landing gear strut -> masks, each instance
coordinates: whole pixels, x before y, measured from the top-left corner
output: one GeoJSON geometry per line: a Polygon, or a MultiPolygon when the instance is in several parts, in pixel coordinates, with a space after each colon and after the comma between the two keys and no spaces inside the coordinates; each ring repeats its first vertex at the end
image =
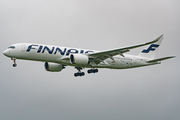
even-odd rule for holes
{"type": "Polygon", "coordinates": [[[75,77],[80,76],[84,76],[86,74],[83,72],[81,72],[82,68],[80,67],[75,67],[78,71],[79,72],[75,73],[74,74],[75,77]]]}
{"type": "Polygon", "coordinates": [[[12,61],[13,59],[13,67],[16,67],[17,66],[16,62],[16,58],[11,58],[12,61]]]}

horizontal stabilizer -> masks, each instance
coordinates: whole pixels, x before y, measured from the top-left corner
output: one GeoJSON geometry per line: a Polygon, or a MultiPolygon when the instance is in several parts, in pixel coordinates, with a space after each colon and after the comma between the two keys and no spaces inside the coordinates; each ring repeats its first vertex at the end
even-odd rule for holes
{"type": "Polygon", "coordinates": [[[176,57],[174,56],[169,56],[171,57],[166,57],[157,59],[146,61],[147,63],[151,63],[161,61],[172,58],[176,57]]]}

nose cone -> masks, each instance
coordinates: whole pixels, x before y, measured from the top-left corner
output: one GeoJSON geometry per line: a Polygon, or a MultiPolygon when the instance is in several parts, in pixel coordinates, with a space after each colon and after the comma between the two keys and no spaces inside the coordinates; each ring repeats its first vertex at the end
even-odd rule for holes
{"type": "Polygon", "coordinates": [[[2,53],[6,56],[9,56],[10,55],[10,51],[8,50],[6,50],[2,53]]]}

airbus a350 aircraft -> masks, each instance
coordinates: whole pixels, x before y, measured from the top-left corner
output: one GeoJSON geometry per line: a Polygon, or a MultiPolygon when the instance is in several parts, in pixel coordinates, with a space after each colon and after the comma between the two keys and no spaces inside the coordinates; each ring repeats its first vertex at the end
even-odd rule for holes
{"type": "Polygon", "coordinates": [[[30,60],[37,61],[41,61],[45,62],[45,69],[48,71],[54,72],[58,72],[65,68],[65,66],[73,66],[79,71],[73,75],[76,77],[79,76],[84,76],[85,74],[86,73],[80,71],[84,68],[91,68],[87,71],[90,75],[90,73],[95,73],[99,72],[97,68],[121,69],[135,68],[138,67],[160,64],[160,60],[161,61],[175,57],[175,56],[166,57],[157,59],[154,59],[158,49],[160,45],[163,38],[163,35],[159,36],[159,37],[152,41],[147,43],[120,48],[116,49],[101,51],[89,50],[73,48],[55,46],[39,44],[31,43],[20,43],[11,45],[8,49],[3,52],[4,55],[11,58],[14,62],[13,67],[17,67],[16,60],[17,59],[30,60]],[[125,54],[123,53],[129,52],[131,48],[132,49],[140,47],[146,45],[150,45],[145,49],[143,49],[141,53],[137,56],[125,54]]]}

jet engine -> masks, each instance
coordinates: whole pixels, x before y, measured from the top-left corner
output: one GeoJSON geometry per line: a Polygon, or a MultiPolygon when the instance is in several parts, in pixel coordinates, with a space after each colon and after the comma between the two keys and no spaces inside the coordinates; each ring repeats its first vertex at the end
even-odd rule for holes
{"type": "Polygon", "coordinates": [[[85,65],[89,63],[89,59],[88,56],[81,54],[71,54],[70,57],[70,63],[73,64],[81,65],[85,65]]]}
{"type": "Polygon", "coordinates": [[[45,69],[48,71],[55,72],[59,72],[63,69],[65,68],[64,65],[59,64],[55,63],[51,63],[45,62],[45,69]]]}

